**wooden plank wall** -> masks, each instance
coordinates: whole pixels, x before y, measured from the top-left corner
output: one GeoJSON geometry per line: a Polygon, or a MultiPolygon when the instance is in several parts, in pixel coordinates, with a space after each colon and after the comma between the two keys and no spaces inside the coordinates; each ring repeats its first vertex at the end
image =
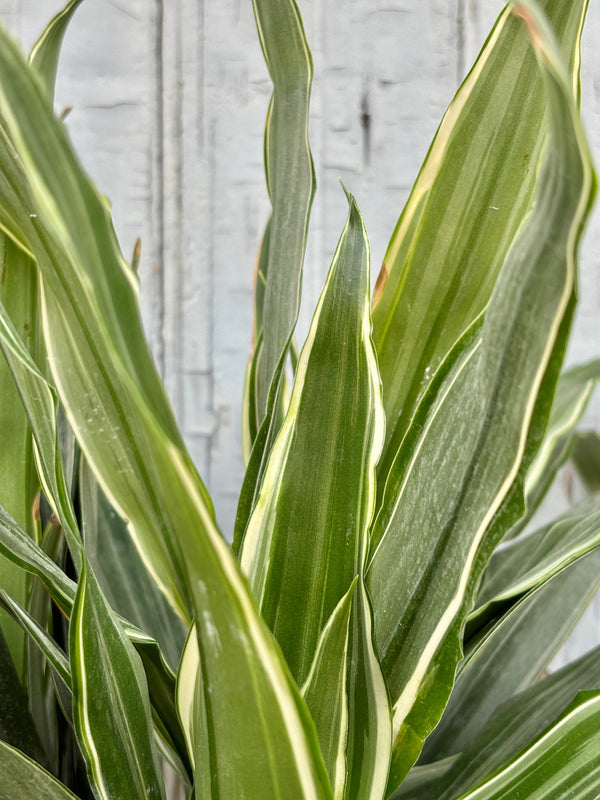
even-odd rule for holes
{"type": "MultiPolygon", "coordinates": [[[[143,242],[141,269],[143,312],[151,345],[193,456],[214,498],[223,532],[230,534],[242,475],[240,411],[243,375],[250,341],[253,262],[268,208],[262,168],[262,132],[271,87],[256,37],[250,0],[87,0],[78,12],[66,39],[57,95],[57,107],[72,106],[67,125],[84,164],[113,204],[116,226],[126,255],[139,235],[143,242]]],[[[395,223],[442,114],[477,53],[502,4],[496,0],[301,0],[300,4],[315,66],[311,139],[319,187],[312,215],[300,331],[305,332],[346,214],[340,177],[357,197],[367,221],[376,271],[395,223]]],[[[576,362],[594,356],[600,348],[600,209],[596,209],[582,248],[581,301],[569,361],[576,362]]],[[[583,104],[593,151],[600,160],[600,7],[592,2],[584,41],[583,104]]],[[[61,4],[59,0],[0,0],[0,19],[27,47],[61,4]]],[[[600,640],[600,605],[596,602],[561,659],[600,640]]],[[[550,499],[546,514],[565,506],[568,473],[550,499]]],[[[600,428],[600,404],[596,401],[585,417],[585,425],[600,428]]]]}

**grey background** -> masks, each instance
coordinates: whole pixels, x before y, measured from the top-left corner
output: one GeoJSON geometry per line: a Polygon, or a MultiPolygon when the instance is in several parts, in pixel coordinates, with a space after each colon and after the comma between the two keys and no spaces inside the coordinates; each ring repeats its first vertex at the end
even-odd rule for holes
{"type": "MultiPolygon", "coordinates": [[[[67,126],[85,167],[112,202],[117,230],[126,256],[131,253],[137,236],[142,238],[141,280],[143,313],[151,346],[192,454],[212,494],[222,530],[230,536],[242,474],[240,413],[243,377],[251,336],[253,263],[268,207],[262,164],[262,140],[264,120],[271,89],[256,36],[250,0],[87,0],[77,12],[65,42],[57,93],[57,109],[72,105],[67,126]]],[[[299,340],[303,338],[347,211],[339,179],[357,196],[370,234],[375,277],[390,235],[445,108],[479,50],[502,4],[483,0],[299,0],[315,66],[310,137],[319,184],[311,219],[299,340]],[[360,118],[370,116],[368,135],[360,118]]],[[[596,355],[600,349],[600,208],[595,209],[582,248],[579,311],[567,361],[574,364],[596,355]]],[[[583,48],[582,103],[593,154],[600,161],[600,24],[599,3],[591,2],[583,48]]],[[[29,48],[49,18],[62,6],[60,0],[0,0],[0,20],[29,48]]],[[[600,603],[596,600],[559,660],[574,655],[600,639],[600,603]]],[[[563,508],[577,488],[567,467],[543,512],[546,516],[563,508]]],[[[585,417],[584,425],[600,429],[600,406],[597,395],[585,417]]]]}

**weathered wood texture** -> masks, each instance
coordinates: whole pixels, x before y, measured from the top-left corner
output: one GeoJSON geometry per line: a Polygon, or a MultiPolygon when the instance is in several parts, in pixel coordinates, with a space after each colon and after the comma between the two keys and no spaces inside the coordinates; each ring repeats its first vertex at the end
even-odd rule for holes
{"type": "MultiPolygon", "coordinates": [[[[142,237],[142,303],[149,339],[192,453],[214,497],[220,523],[227,536],[231,531],[242,473],[240,412],[243,376],[250,342],[253,263],[268,207],[262,167],[262,133],[271,88],[256,37],[250,0],[99,0],[82,4],[66,38],[56,105],[73,107],[67,123],[80,156],[102,191],[112,199],[117,229],[126,254],[131,252],[137,235],[142,237]]],[[[342,6],[332,0],[306,0],[300,3],[315,65],[311,138],[319,186],[312,214],[299,337],[305,332],[347,211],[339,179],[358,197],[370,233],[375,271],[442,113],[473,60],[502,4],[495,0],[347,0],[342,6]]],[[[600,208],[596,210],[582,247],[581,300],[568,362],[583,361],[597,353],[600,343],[600,208]]],[[[582,99],[593,152],[600,156],[600,59],[596,50],[600,35],[600,7],[591,3],[584,44],[582,99]]],[[[0,0],[0,18],[28,47],[61,0],[0,0]]],[[[600,638],[600,605],[597,601],[566,653],[572,655],[600,638]]],[[[547,513],[565,506],[568,469],[546,508],[547,513]]],[[[585,416],[585,425],[600,427],[600,404],[596,401],[585,416]]]]}

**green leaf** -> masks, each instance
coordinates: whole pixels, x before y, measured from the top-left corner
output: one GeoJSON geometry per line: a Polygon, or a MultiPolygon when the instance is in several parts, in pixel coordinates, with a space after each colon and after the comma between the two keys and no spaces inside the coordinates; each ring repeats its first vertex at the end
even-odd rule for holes
{"type": "Polygon", "coordinates": [[[459,800],[512,800],[516,797],[525,797],[529,800],[551,799],[561,797],[568,797],[577,800],[590,800],[600,793],[600,763],[598,759],[600,744],[600,692],[581,692],[561,718],[527,748],[478,787],[461,795],[459,800]]]}
{"type": "Polygon", "coordinates": [[[349,724],[347,752],[348,772],[345,800],[380,800],[385,794],[391,755],[392,736],[391,709],[385,682],[376,652],[373,637],[372,612],[362,576],[359,580],[352,609],[348,674],[349,724]]]}
{"type": "Polygon", "coordinates": [[[530,495],[547,468],[553,453],[565,438],[572,434],[575,425],[579,422],[594,388],[600,377],[600,358],[586,364],[572,368],[564,373],[558,382],[546,433],[544,440],[528,474],[526,486],[526,495],[530,495]]]}
{"type": "Polygon", "coordinates": [[[599,689],[600,646],[510,699],[497,711],[480,732],[475,743],[459,755],[421,767],[413,768],[406,780],[393,796],[394,800],[453,800],[458,795],[486,779],[548,728],[575,698],[581,688],[599,689]],[[411,785],[418,786],[418,794],[412,794],[411,785]]]}
{"type": "Polygon", "coordinates": [[[41,482],[47,499],[62,525],[76,570],[79,570],[81,545],[79,530],[65,474],[58,438],[58,399],[54,388],[41,373],[32,357],[27,350],[5,309],[0,302],[0,345],[18,391],[35,443],[34,453],[41,482]]]}
{"type": "MultiPolygon", "coordinates": [[[[32,524],[31,513],[37,486],[29,424],[9,367],[0,354],[0,428],[2,432],[2,447],[0,451],[0,504],[6,508],[22,527],[31,532],[32,524]]],[[[8,308],[15,324],[32,349],[35,340],[35,321],[38,278],[33,262],[5,236],[0,233],[0,303],[8,308]]],[[[27,575],[0,556],[0,585],[23,604],[27,593],[27,575]]],[[[1,612],[0,620],[19,673],[24,680],[25,658],[25,640],[20,630],[1,612]]]]}
{"type": "MultiPolygon", "coordinates": [[[[42,764],[48,765],[48,758],[41,743],[39,735],[28,707],[27,696],[19,679],[4,636],[0,629],[0,740],[7,742],[23,751],[42,764]]],[[[0,786],[0,798],[2,792],[0,786]]]]}
{"type": "Polygon", "coordinates": [[[188,743],[190,760],[195,763],[195,778],[200,790],[209,791],[216,796],[243,798],[247,800],[260,796],[294,798],[332,798],[328,778],[320,754],[312,721],[284,663],[247,596],[241,594],[236,577],[231,589],[239,603],[237,616],[231,620],[230,609],[217,600],[211,605],[207,602],[203,618],[197,622],[196,636],[189,636],[178,674],[178,699],[180,718],[188,743]],[[234,657],[224,658],[222,653],[234,653],[234,657]],[[241,638],[244,649],[238,647],[241,638]]]}
{"type": "Polygon", "coordinates": [[[234,682],[245,702],[234,710],[227,702],[211,715],[211,764],[218,764],[219,787],[223,794],[252,798],[265,787],[281,785],[284,774],[290,797],[331,796],[311,720],[278,652],[256,609],[230,552],[216,528],[211,503],[183,445],[157,373],[153,367],[139,321],[135,277],[119,253],[106,208],[72,156],[61,126],[53,119],[36,83],[10,41],[0,36],[0,110],[20,151],[19,162],[9,156],[9,141],[0,152],[0,164],[14,179],[3,185],[0,169],[0,211],[14,236],[34,251],[43,276],[42,309],[51,367],[63,405],[86,458],[113,507],[129,520],[130,531],[151,573],[180,614],[196,618],[201,651],[211,654],[202,665],[207,685],[222,699],[234,682]],[[252,763],[255,771],[231,769],[231,748],[246,763],[252,763]],[[269,760],[275,743],[282,757],[279,765],[269,760]],[[223,647],[216,652],[211,651],[216,630],[223,647]],[[17,165],[22,163],[33,180],[27,181],[17,165]],[[264,707],[271,709],[268,717],[261,716],[264,707]]]}
{"type": "MultiPolygon", "coordinates": [[[[268,462],[269,456],[278,432],[281,426],[279,422],[272,424],[283,405],[283,396],[285,389],[285,381],[283,377],[288,354],[283,352],[275,372],[268,398],[266,415],[257,431],[249,458],[240,493],[236,515],[232,548],[235,555],[239,557],[239,553],[250,517],[257,503],[262,481],[268,462]]],[[[253,381],[255,370],[252,362],[249,368],[249,381],[253,381]]],[[[257,347],[261,348],[262,340],[262,334],[258,341],[257,347]]],[[[252,388],[247,390],[252,394],[252,388]]]]}
{"type": "Polygon", "coordinates": [[[71,682],[70,669],[68,660],[64,653],[37,620],[32,616],[2,589],[0,589],[0,603],[13,617],[27,634],[32,639],[67,687],[70,688],[71,682]]]}
{"type": "MultiPolygon", "coordinates": [[[[3,431],[3,446],[0,458],[0,485],[3,491],[0,502],[17,520],[22,527],[29,528],[33,497],[37,488],[37,481],[34,470],[29,425],[7,366],[3,362],[0,366],[0,427],[3,431]]],[[[32,351],[37,339],[37,314],[38,274],[33,260],[2,234],[3,257],[2,280],[0,284],[0,301],[7,309],[12,320],[32,351]]],[[[50,98],[54,96],[54,85],[61,43],[69,21],[81,0],[72,0],[50,23],[34,47],[29,60],[41,76],[50,98]]],[[[26,575],[0,558],[0,583],[16,599],[25,602],[26,575]]],[[[14,629],[10,637],[14,654],[23,647],[24,640],[21,634],[13,643],[14,629]]]]}
{"type": "Polygon", "coordinates": [[[334,800],[343,800],[346,780],[346,749],[348,734],[348,706],[347,683],[348,648],[350,615],[356,583],[353,583],[348,591],[341,599],[324,628],[318,643],[312,665],[305,683],[301,691],[315,724],[321,750],[332,788],[334,800]]]}
{"type": "Polygon", "coordinates": [[[569,455],[576,437],[575,428],[583,413],[600,376],[600,360],[597,360],[572,368],[564,372],[559,379],[543,441],[524,478],[524,489],[526,512],[518,522],[510,529],[505,538],[513,538],[523,530],[530,521],[552,483],[558,470],[569,455]]]}
{"type": "Polygon", "coordinates": [[[364,564],[368,544],[367,533],[374,502],[374,470],[384,432],[378,372],[370,335],[368,245],[362,217],[353,199],[349,195],[350,211],[299,362],[287,416],[273,447],[241,549],[240,562],[249,579],[264,619],[274,632],[296,680],[301,684],[307,677],[322,629],[364,564]]]}
{"type": "MultiPolygon", "coordinates": [[[[147,675],[153,708],[153,715],[158,731],[165,742],[174,752],[182,754],[184,770],[188,766],[181,731],[178,724],[174,697],[175,679],[161,652],[156,640],[136,628],[125,620],[121,620],[127,635],[141,657],[147,675]]],[[[0,508],[0,549],[11,561],[34,575],[38,576],[64,614],[70,616],[75,597],[77,586],[37,544],[0,508]]]]}
{"type": "Polygon", "coordinates": [[[194,791],[196,797],[211,797],[210,736],[210,730],[208,724],[206,702],[196,626],[192,623],[184,649],[177,677],[176,692],[176,700],[180,723],[185,739],[188,754],[194,776],[194,791]]]}
{"type": "Polygon", "coordinates": [[[116,797],[143,798],[165,798],[165,793],[154,743],[147,686],[141,661],[107,603],[89,566],[84,560],[71,619],[69,641],[73,689],[73,711],[77,737],[86,762],[89,779],[99,797],[109,800],[116,797]]]}
{"type": "Polygon", "coordinates": [[[466,352],[446,377],[433,402],[424,409],[411,441],[401,450],[388,479],[380,513],[374,524],[373,538],[378,544],[367,573],[367,585],[374,605],[376,641],[394,707],[395,756],[390,788],[397,786],[440,716],[449,694],[455,666],[461,655],[462,626],[487,556],[505,530],[493,526],[493,539],[485,533],[509,496],[511,487],[519,473],[540,392],[554,389],[542,384],[563,331],[562,322],[571,309],[575,278],[575,250],[595,186],[571,86],[550,33],[541,20],[524,11],[546,80],[551,134],[534,208],[510,249],[488,305],[478,343],[466,352]]]}
{"type": "Polygon", "coordinates": [[[408,774],[397,791],[391,796],[393,800],[429,800],[429,798],[438,797],[434,793],[438,791],[441,780],[456,761],[458,757],[454,755],[431,763],[413,767],[408,774]]]}
{"type": "MultiPolygon", "coordinates": [[[[0,138],[0,160],[5,181],[0,180],[0,210],[5,226],[17,240],[34,253],[42,274],[42,312],[49,361],[67,416],[88,459],[113,505],[130,521],[133,534],[154,576],[181,614],[188,614],[183,578],[171,538],[165,537],[164,524],[167,489],[162,490],[161,457],[146,425],[138,424],[140,403],[151,407],[153,421],[176,447],[184,448],[160,380],[152,363],[139,320],[136,278],[120,254],[106,205],[80,169],[71,152],[62,125],[55,120],[40,87],[11,41],[4,34],[0,40],[2,52],[0,106],[11,140],[0,138]],[[18,159],[11,153],[13,144],[20,150],[18,159]],[[105,476],[114,476],[109,488],[105,476]],[[105,434],[114,431],[112,440],[105,434]]],[[[209,515],[213,515],[211,502],[190,462],[188,467],[195,477],[209,515]]]]}
{"type": "Polygon", "coordinates": [[[152,706],[152,716],[155,729],[163,746],[163,753],[173,767],[191,787],[193,780],[193,771],[188,758],[184,734],[179,721],[176,700],[176,677],[167,665],[155,640],[142,641],[141,637],[134,641],[130,631],[126,631],[142,661],[146,675],[152,706]]]}
{"type": "Polygon", "coordinates": [[[232,555],[215,526],[213,507],[184,447],[145,342],[138,314],[136,278],[119,253],[106,206],[76,164],[60,125],[52,117],[36,83],[10,41],[0,36],[0,111],[19,150],[19,161],[9,157],[9,141],[0,152],[0,164],[13,178],[10,184],[0,182],[0,212],[14,236],[34,251],[43,277],[42,302],[44,329],[53,374],[64,408],[87,460],[113,507],[129,521],[130,532],[155,580],[182,616],[196,619],[200,651],[208,654],[202,665],[207,684],[218,698],[226,698],[233,683],[244,702],[233,707],[226,701],[212,710],[211,721],[211,764],[215,764],[221,793],[254,799],[256,792],[278,787],[285,779],[290,798],[331,796],[311,720],[266,627],[262,623],[232,555]],[[254,769],[243,771],[232,766],[231,751],[254,769]],[[275,745],[281,755],[279,764],[269,759],[275,745]],[[215,630],[223,647],[214,652],[215,630]],[[23,163],[31,182],[17,167],[23,163]]]}
{"type": "Polygon", "coordinates": [[[491,559],[477,597],[477,607],[470,613],[467,627],[467,637],[471,637],[498,609],[541,583],[553,574],[600,545],[600,497],[594,497],[572,508],[556,520],[527,536],[496,552],[491,559]]]}
{"type": "Polygon", "coordinates": [[[0,604],[20,626],[28,637],[28,664],[27,697],[29,708],[34,719],[46,756],[41,763],[55,774],[59,774],[60,765],[64,760],[64,742],[59,741],[59,731],[57,715],[57,700],[66,720],[72,725],[72,703],[70,669],[68,661],[64,653],[41,624],[48,620],[38,620],[35,615],[41,607],[46,614],[50,599],[41,583],[35,582],[29,604],[30,614],[0,588],[0,604]]]}
{"type": "Polygon", "coordinates": [[[37,763],[29,758],[23,753],[0,740],[0,773],[2,777],[0,784],[0,800],[31,800],[31,798],[39,797],[45,800],[77,800],[77,797],[53,776],[47,772],[37,763]]]}
{"type": "Polygon", "coordinates": [[[587,432],[578,435],[575,439],[572,455],[573,462],[579,475],[588,491],[592,492],[596,492],[600,491],[600,436],[594,432],[587,432]]]}
{"type": "MultiPolygon", "coordinates": [[[[547,132],[544,83],[523,27],[510,15],[510,5],[502,12],[479,57],[445,115],[390,242],[375,291],[373,315],[374,337],[381,372],[387,424],[385,448],[378,469],[380,496],[393,461],[426,387],[452,346],[486,306],[511,243],[531,205],[547,132]]],[[[568,63],[570,84],[577,87],[580,59],[580,36],[587,0],[563,3],[544,0],[543,5],[561,42],[568,63]]]]}
{"type": "Polygon", "coordinates": [[[53,100],[60,51],[65,33],[72,16],[83,0],[71,0],[48,24],[32,48],[29,58],[31,64],[39,74],[42,80],[49,98],[53,100]]]}
{"type": "Polygon", "coordinates": [[[315,187],[314,170],[308,140],[308,120],[312,73],[312,59],[306,40],[300,15],[295,0],[253,0],[257,28],[266,63],[273,83],[273,92],[267,118],[265,134],[265,168],[268,188],[273,210],[268,226],[266,245],[261,251],[264,257],[259,260],[257,278],[257,334],[262,332],[262,345],[256,369],[256,427],[260,425],[265,414],[269,390],[276,367],[294,329],[299,311],[301,277],[310,211],[315,187]]]}
{"type": "Polygon", "coordinates": [[[568,568],[546,579],[544,583],[526,596],[505,614],[470,651],[461,666],[448,703],[439,724],[426,741],[421,757],[424,762],[442,758],[470,747],[477,740],[484,725],[495,713],[502,703],[538,680],[584,611],[600,588],[600,552],[594,552],[568,568]]]}
{"type": "Polygon", "coordinates": [[[46,587],[61,610],[68,616],[71,610],[76,590],[76,585],[58,566],[27,534],[4,509],[0,507],[0,551],[12,563],[32,574],[37,575],[46,587]]]}
{"type": "Polygon", "coordinates": [[[186,636],[185,628],[154,583],[131,539],[126,525],[110,505],[86,462],[82,458],[79,473],[79,496],[81,520],[86,553],[104,594],[111,605],[119,614],[156,639],[171,668],[176,669],[179,663],[186,636]]]}

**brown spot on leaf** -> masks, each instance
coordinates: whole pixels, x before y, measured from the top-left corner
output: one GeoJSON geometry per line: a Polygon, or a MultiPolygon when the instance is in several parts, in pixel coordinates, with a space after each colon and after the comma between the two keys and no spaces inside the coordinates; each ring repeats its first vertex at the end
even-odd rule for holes
{"type": "Polygon", "coordinates": [[[372,297],[372,307],[375,307],[381,296],[387,283],[388,276],[388,272],[386,266],[384,262],[377,278],[372,297]]]}
{"type": "Polygon", "coordinates": [[[543,51],[543,40],[538,28],[536,21],[532,13],[526,8],[517,5],[513,9],[513,14],[524,22],[528,30],[528,32],[534,46],[539,51],[543,51]]]}
{"type": "Polygon", "coordinates": [[[32,516],[34,523],[39,522],[41,518],[40,513],[40,493],[39,490],[34,499],[32,509],[32,516]]]}

